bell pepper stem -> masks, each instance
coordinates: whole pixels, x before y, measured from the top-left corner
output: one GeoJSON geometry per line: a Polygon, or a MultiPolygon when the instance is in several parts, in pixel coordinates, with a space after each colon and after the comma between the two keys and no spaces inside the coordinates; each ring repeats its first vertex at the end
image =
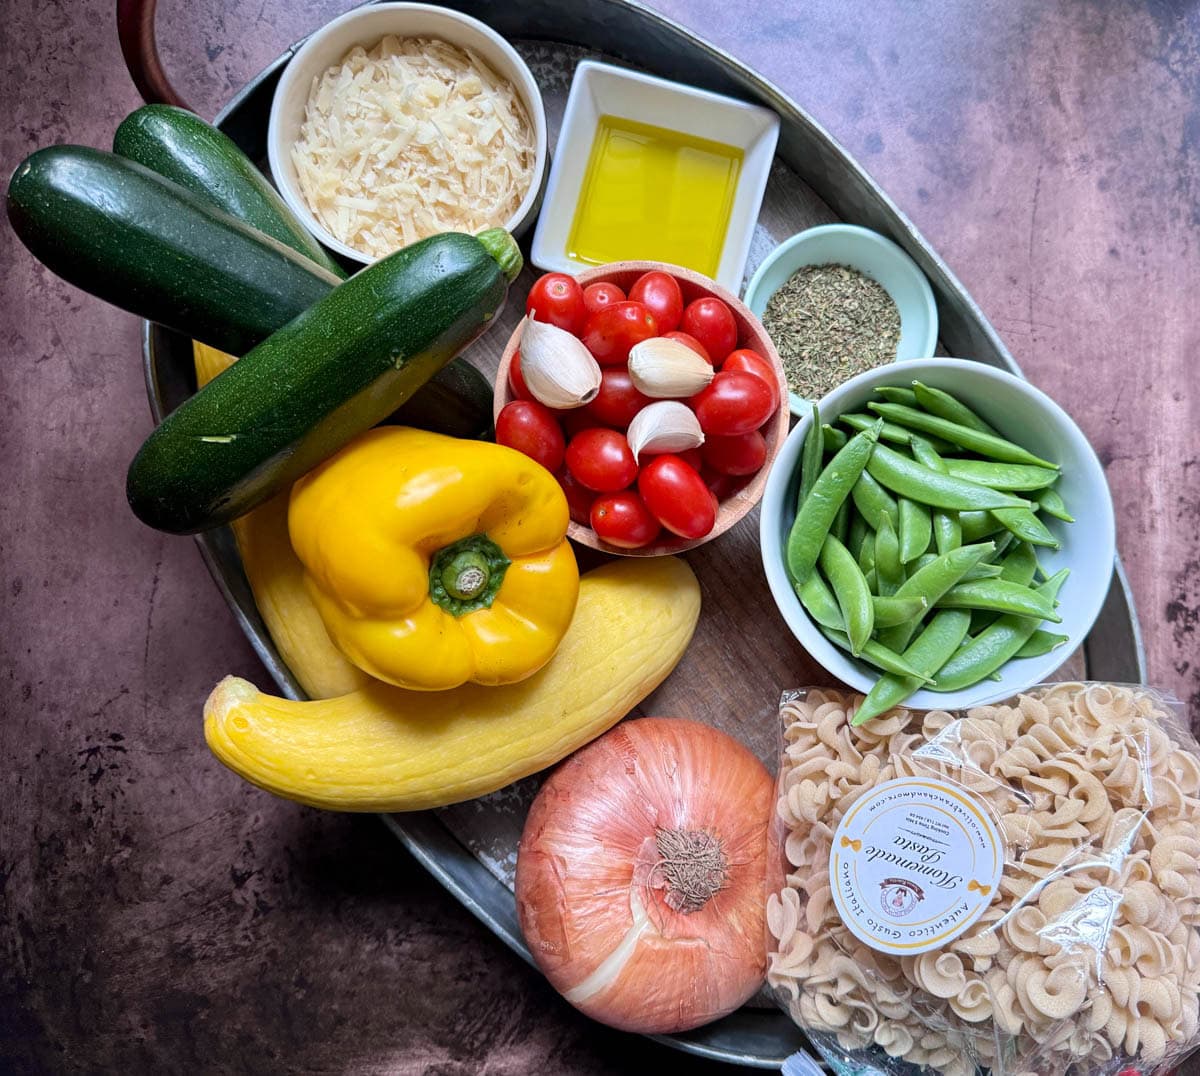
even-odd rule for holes
{"type": "Polygon", "coordinates": [[[511,563],[496,543],[481,533],[460,540],[440,549],[432,559],[430,567],[430,597],[436,604],[457,617],[482,609],[490,607],[500,588],[506,569],[511,563]]]}

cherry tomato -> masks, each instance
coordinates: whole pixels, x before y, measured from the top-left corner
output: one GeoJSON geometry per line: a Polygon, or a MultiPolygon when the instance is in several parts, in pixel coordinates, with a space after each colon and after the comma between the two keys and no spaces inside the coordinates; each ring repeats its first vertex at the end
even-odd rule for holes
{"type": "Polygon", "coordinates": [[[582,431],[609,426],[609,424],[598,421],[596,417],[589,413],[589,408],[585,407],[570,410],[553,412],[564,430],[568,442],[582,431]]]}
{"type": "Polygon", "coordinates": [[[730,436],[748,433],[762,425],[775,409],[770,386],[759,376],[739,371],[722,372],[718,373],[707,387],[689,401],[706,436],[730,436]]]}
{"type": "Polygon", "coordinates": [[[715,365],[720,363],[737,345],[737,326],[731,310],[723,301],[715,297],[705,297],[693,301],[684,310],[680,326],[683,331],[695,337],[706,349],[715,365]]]}
{"type": "Polygon", "coordinates": [[[582,341],[600,365],[623,365],[627,362],[630,349],[636,343],[658,335],[656,320],[642,303],[626,301],[604,308],[589,317],[583,330],[582,341]]]}
{"type": "Polygon", "coordinates": [[[693,448],[676,453],[679,458],[699,472],[703,465],[703,456],[700,448],[693,448]]]}
{"type": "Polygon", "coordinates": [[[557,471],[564,459],[565,440],[561,428],[550,410],[536,401],[517,400],[510,403],[503,408],[496,420],[496,437],[497,443],[520,451],[551,471],[557,471]]]}
{"type": "Polygon", "coordinates": [[[635,388],[627,367],[605,367],[601,374],[601,384],[599,392],[585,409],[598,423],[624,429],[638,412],[653,401],[635,388]]]}
{"type": "Polygon", "coordinates": [[[566,449],[566,461],[568,469],[584,486],[598,492],[615,492],[629,486],[638,475],[638,467],[624,434],[614,430],[594,428],[581,431],[572,438],[566,449]]]}
{"type": "Polygon", "coordinates": [[[685,345],[702,357],[709,365],[713,365],[713,360],[702,344],[692,336],[687,333],[679,331],[674,331],[664,334],[666,338],[675,340],[685,345]]]}
{"type": "Polygon", "coordinates": [[[562,273],[547,273],[538,279],[531,288],[526,301],[526,312],[532,319],[550,323],[577,336],[581,332],[587,317],[583,296],[583,290],[573,277],[562,273]]]}
{"type": "Polygon", "coordinates": [[[702,448],[703,460],[717,472],[726,475],[741,476],[753,474],[761,468],[766,458],[766,441],[757,429],[744,434],[731,436],[716,435],[707,438],[702,448]]]}
{"type": "Polygon", "coordinates": [[[658,325],[659,332],[664,334],[674,330],[679,326],[683,310],[683,298],[679,285],[673,276],[661,271],[652,271],[644,274],[634,283],[629,292],[629,299],[643,303],[654,316],[658,325]]]}
{"type": "Polygon", "coordinates": [[[514,353],[509,367],[508,380],[511,391],[517,399],[528,400],[534,399],[525,384],[520,369],[520,354],[519,350],[514,353]]]}
{"type": "Polygon", "coordinates": [[[583,299],[587,318],[591,316],[604,307],[626,301],[626,295],[617,285],[607,282],[599,282],[590,285],[583,289],[583,299]]]}
{"type": "Polygon", "coordinates": [[[721,365],[721,371],[741,371],[761,377],[772,389],[772,395],[775,405],[778,406],[780,397],[779,380],[773,367],[764,357],[749,349],[738,349],[729,354],[721,365]]]}
{"type": "Polygon", "coordinates": [[[660,532],[660,523],[649,511],[639,495],[630,491],[602,495],[593,502],[590,517],[591,527],[601,539],[611,545],[621,548],[637,548],[649,544],[660,532]]]}
{"type": "Polygon", "coordinates": [[[726,500],[733,496],[749,482],[749,476],[735,476],[720,473],[706,465],[701,473],[706,485],[719,502],[726,500]]]}
{"type": "Polygon", "coordinates": [[[571,520],[586,526],[590,526],[590,518],[591,508],[596,496],[593,492],[582,485],[569,471],[564,468],[556,476],[567,500],[571,520]]]}
{"type": "Polygon", "coordinates": [[[673,454],[666,454],[654,458],[642,468],[638,478],[638,490],[650,511],[666,529],[677,535],[689,539],[699,538],[709,533],[715,524],[717,508],[716,500],[695,469],[673,454]]]}

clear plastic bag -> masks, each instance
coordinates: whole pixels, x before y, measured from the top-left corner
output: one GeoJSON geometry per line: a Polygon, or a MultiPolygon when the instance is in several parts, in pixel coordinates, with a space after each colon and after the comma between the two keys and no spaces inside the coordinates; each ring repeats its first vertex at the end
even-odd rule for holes
{"type": "Polygon", "coordinates": [[[1200,750],[1179,703],[1145,686],[1066,682],[1039,686],[1009,701],[961,712],[896,710],[857,729],[849,721],[862,696],[823,689],[788,693],[781,702],[782,750],[768,892],[768,985],[836,1072],[1014,1076],[1165,1074],[1200,1042],[1200,750]]]}

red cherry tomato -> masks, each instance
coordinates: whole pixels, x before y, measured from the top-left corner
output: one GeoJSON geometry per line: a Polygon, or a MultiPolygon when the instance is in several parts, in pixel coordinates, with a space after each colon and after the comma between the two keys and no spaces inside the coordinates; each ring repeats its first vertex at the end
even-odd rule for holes
{"type": "Polygon", "coordinates": [[[703,456],[700,448],[693,448],[676,453],[679,458],[699,472],[703,465],[703,456]]]}
{"type": "Polygon", "coordinates": [[[587,317],[583,296],[583,290],[574,278],[562,273],[547,273],[538,279],[531,288],[526,301],[526,312],[532,319],[550,323],[577,336],[581,332],[587,317]]]}
{"type": "Polygon", "coordinates": [[[589,413],[589,409],[587,407],[553,412],[565,432],[567,441],[573,439],[576,435],[585,430],[608,426],[589,413]]]}
{"type": "Polygon", "coordinates": [[[516,400],[510,403],[503,408],[496,420],[496,437],[497,443],[520,451],[551,471],[557,471],[563,462],[565,443],[563,433],[552,412],[537,401],[516,400]]]}
{"type": "Polygon", "coordinates": [[[755,375],[738,371],[722,372],[718,373],[707,387],[689,401],[706,436],[730,436],[748,433],[762,425],[775,409],[770,386],[755,375]]]}
{"type": "Polygon", "coordinates": [[[773,367],[764,357],[749,349],[738,349],[729,354],[721,365],[721,371],[741,371],[759,376],[771,387],[774,403],[778,407],[780,396],[779,380],[773,367]]]}
{"type": "Polygon", "coordinates": [[[707,465],[701,473],[706,485],[719,502],[724,501],[733,496],[748,483],[750,477],[721,474],[707,465]]]}
{"type": "Polygon", "coordinates": [[[627,362],[630,348],[638,342],[658,335],[656,320],[642,303],[626,301],[604,308],[588,318],[582,336],[583,342],[600,365],[623,365],[627,362]]]}
{"type": "Polygon", "coordinates": [[[583,289],[583,299],[587,318],[591,316],[604,307],[626,301],[626,295],[617,285],[607,282],[599,282],[590,285],[583,289]]]}
{"type": "Polygon", "coordinates": [[[509,367],[508,380],[512,393],[517,399],[528,400],[534,399],[524,383],[520,368],[520,354],[519,350],[514,353],[509,367]]]}
{"type": "Polygon", "coordinates": [[[687,333],[679,331],[674,331],[664,334],[666,338],[675,340],[685,345],[702,357],[709,365],[713,365],[713,360],[702,344],[692,336],[687,333]]]}
{"type": "Polygon", "coordinates": [[[613,546],[632,549],[648,545],[659,533],[661,528],[658,521],[649,511],[639,495],[631,491],[602,495],[593,502],[590,517],[591,527],[602,540],[613,546]]]}
{"type": "Polygon", "coordinates": [[[597,396],[584,408],[598,423],[624,429],[638,412],[653,401],[635,388],[627,367],[604,367],[601,374],[601,385],[597,396]]]}
{"type": "Polygon", "coordinates": [[[706,349],[715,365],[720,363],[737,345],[737,326],[731,310],[723,301],[715,297],[705,297],[693,301],[684,310],[680,326],[683,331],[695,337],[706,349]]]}
{"type": "Polygon", "coordinates": [[[638,477],[638,490],[650,511],[666,529],[677,535],[689,539],[701,538],[711,531],[716,521],[717,502],[697,471],[675,455],[667,454],[654,458],[643,467],[638,477]]]}
{"type": "Polygon", "coordinates": [[[592,505],[597,495],[585,487],[564,468],[556,477],[566,497],[571,520],[582,525],[590,526],[590,516],[592,505]]]}
{"type": "Polygon", "coordinates": [[[707,438],[702,449],[703,460],[714,470],[724,475],[741,476],[753,474],[763,466],[766,458],[766,441],[757,429],[744,434],[731,436],[712,436],[707,438]]]}
{"type": "Polygon", "coordinates": [[[679,326],[683,310],[683,297],[678,283],[670,274],[660,271],[652,271],[644,274],[634,283],[629,292],[629,299],[643,303],[654,316],[658,325],[659,332],[664,334],[674,330],[679,326]]]}
{"type": "Polygon", "coordinates": [[[614,430],[595,428],[585,430],[575,435],[567,446],[565,456],[568,469],[584,486],[598,492],[615,492],[629,486],[638,475],[638,467],[624,434],[614,430]]]}

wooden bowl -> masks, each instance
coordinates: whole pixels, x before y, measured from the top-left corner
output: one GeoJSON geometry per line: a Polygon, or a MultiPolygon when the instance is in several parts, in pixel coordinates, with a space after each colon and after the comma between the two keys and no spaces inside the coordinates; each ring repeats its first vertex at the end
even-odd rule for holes
{"type": "MultiPolygon", "coordinates": [[[[738,298],[704,275],[675,265],[651,261],[621,261],[586,270],[576,276],[582,287],[599,282],[612,282],[626,292],[643,273],[653,270],[666,271],[679,282],[685,305],[699,298],[713,296],[725,302],[733,312],[738,332],[737,347],[752,349],[770,362],[776,373],[781,405],[761,429],[766,442],[766,459],[759,471],[735,493],[720,502],[713,530],[701,538],[689,540],[668,535],[640,549],[623,549],[607,544],[588,526],[572,520],[568,529],[569,537],[584,546],[615,555],[630,556],[654,556],[679,553],[705,544],[731,528],[759,502],[764,492],[768,472],[788,433],[789,423],[788,394],[782,364],[774,345],[759,321],[738,298]]],[[[519,328],[511,335],[500,360],[494,392],[494,413],[496,417],[513,398],[508,377],[509,367],[519,344],[519,328]]]]}

